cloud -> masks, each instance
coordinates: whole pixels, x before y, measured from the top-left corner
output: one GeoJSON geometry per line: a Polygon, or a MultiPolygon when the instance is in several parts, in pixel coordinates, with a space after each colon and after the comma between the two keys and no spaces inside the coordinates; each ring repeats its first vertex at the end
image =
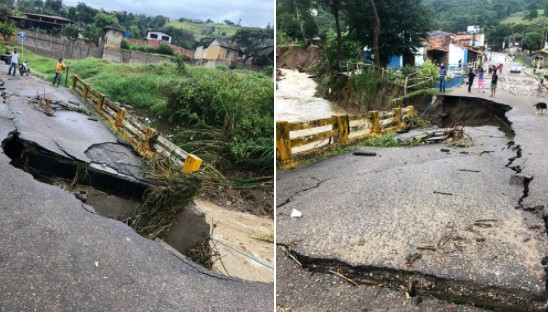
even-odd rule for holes
{"type": "Polygon", "coordinates": [[[93,0],[89,1],[71,0],[64,0],[65,4],[73,6],[79,2],[83,2],[89,6],[98,9],[103,8],[107,11],[119,10],[123,10],[129,13],[145,14],[149,16],[161,15],[176,19],[184,17],[184,18],[204,20],[210,19],[216,22],[222,22],[226,19],[236,23],[241,19],[241,26],[265,27],[267,24],[274,25],[274,0],[234,0],[230,1],[210,0],[189,1],[185,0],[181,1],[163,0],[148,1],[142,0],[93,0]]]}

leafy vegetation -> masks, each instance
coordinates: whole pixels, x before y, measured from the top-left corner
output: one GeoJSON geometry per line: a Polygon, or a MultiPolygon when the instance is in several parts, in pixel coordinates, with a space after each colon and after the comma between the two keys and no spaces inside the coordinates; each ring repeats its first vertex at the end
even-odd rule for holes
{"type": "Polygon", "coordinates": [[[200,42],[204,38],[208,39],[215,37],[229,38],[236,34],[236,31],[241,27],[234,25],[218,24],[213,22],[209,23],[199,23],[187,21],[182,21],[172,20],[167,23],[165,27],[171,27],[177,29],[181,29],[186,31],[193,35],[196,41],[200,42]]]}

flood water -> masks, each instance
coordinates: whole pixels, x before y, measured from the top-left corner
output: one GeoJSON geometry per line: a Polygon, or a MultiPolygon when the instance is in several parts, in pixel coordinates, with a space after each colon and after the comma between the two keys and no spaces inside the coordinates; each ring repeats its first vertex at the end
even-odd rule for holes
{"type": "Polygon", "coordinates": [[[277,82],[276,103],[276,120],[293,122],[315,120],[330,117],[334,115],[345,115],[347,112],[333,103],[325,99],[315,96],[317,83],[313,79],[309,78],[309,74],[287,69],[279,69],[282,73],[281,80],[277,82]]]}

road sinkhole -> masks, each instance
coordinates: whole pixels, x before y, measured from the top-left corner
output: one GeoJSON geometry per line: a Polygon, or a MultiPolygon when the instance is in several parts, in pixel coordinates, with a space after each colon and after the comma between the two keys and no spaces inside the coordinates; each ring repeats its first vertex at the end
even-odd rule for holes
{"type": "MultiPolygon", "coordinates": [[[[7,138],[3,140],[1,145],[4,152],[11,160],[10,165],[29,173],[38,181],[56,186],[74,194],[74,196],[85,204],[92,207],[97,214],[126,223],[134,228],[139,227],[148,227],[157,216],[148,214],[144,217],[136,217],[144,206],[147,193],[152,192],[157,183],[142,176],[140,166],[132,164],[137,162],[128,161],[129,158],[139,158],[131,150],[121,143],[105,143],[92,146],[85,153],[90,162],[79,160],[60,148],[65,155],[51,151],[29,140],[22,139],[18,132],[14,131],[7,138]]],[[[211,226],[206,222],[204,214],[192,204],[188,204],[184,209],[173,216],[170,227],[161,238],[168,246],[168,250],[174,250],[183,255],[208,268],[211,268],[211,252],[209,248],[208,237],[211,226]]],[[[143,235],[148,238],[157,238],[143,235]]]]}

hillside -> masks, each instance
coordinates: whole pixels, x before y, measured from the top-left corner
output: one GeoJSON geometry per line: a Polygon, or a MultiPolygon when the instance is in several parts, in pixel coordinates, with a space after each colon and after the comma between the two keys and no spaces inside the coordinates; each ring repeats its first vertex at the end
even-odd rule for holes
{"type": "Polygon", "coordinates": [[[423,0],[423,3],[431,8],[434,19],[434,29],[442,29],[451,32],[465,31],[467,25],[479,25],[483,27],[495,25],[504,19],[520,12],[529,12],[530,8],[544,9],[544,4],[539,1],[533,0],[525,0],[521,1],[509,0],[486,0],[482,1],[470,0],[448,0],[444,1],[432,0],[423,0]]]}
{"type": "Polygon", "coordinates": [[[170,26],[176,28],[185,30],[191,32],[194,36],[195,40],[198,41],[205,37],[229,37],[233,36],[240,27],[235,25],[231,25],[210,23],[193,23],[186,21],[182,22],[176,20],[168,22],[165,26],[167,27],[170,26]]]}
{"type": "Polygon", "coordinates": [[[501,24],[526,24],[524,25],[535,24],[541,25],[543,24],[545,19],[544,14],[544,10],[542,9],[538,11],[538,17],[534,19],[528,19],[527,16],[530,13],[525,11],[516,13],[511,15],[500,21],[501,24]]]}

